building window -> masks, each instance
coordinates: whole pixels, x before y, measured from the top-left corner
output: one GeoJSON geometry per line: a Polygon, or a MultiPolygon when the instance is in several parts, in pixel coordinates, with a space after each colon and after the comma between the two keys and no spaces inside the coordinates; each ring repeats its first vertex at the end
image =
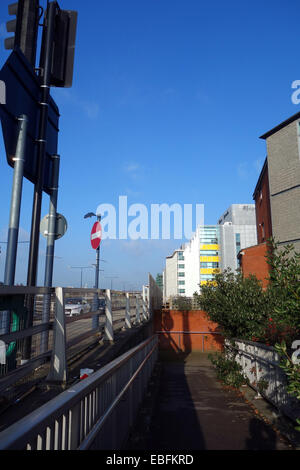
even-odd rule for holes
{"type": "Polygon", "coordinates": [[[183,261],[184,261],[184,259],[183,252],[178,252],[178,260],[183,261]]]}
{"type": "Polygon", "coordinates": [[[236,254],[238,254],[241,248],[240,234],[238,233],[235,234],[236,242],[236,254]]]}
{"type": "Polygon", "coordinates": [[[185,281],[180,280],[179,282],[178,280],[178,285],[185,285],[185,281]]]}
{"type": "Polygon", "coordinates": [[[217,262],[200,262],[200,268],[204,268],[204,269],[208,268],[212,268],[214,269],[219,268],[219,263],[217,262]]]}
{"type": "Polygon", "coordinates": [[[213,274],[201,274],[201,281],[204,280],[213,280],[214,276],[213,274]]]}
{"type": "Polygon", "coordinates": [[[185,289],[179,289],[179,293],[181,294],[185,294],[185,289]]]}
{"type": "Polygon", "coordinates": [[[185,267],[185,265],[183,264],[179,264],[178,267],[178,269],[184,269],[185,267]]]}
{"type": "Polygon", "coordinates": [[[265,231],[264,224],[262,221],[261,227],[262,241],[266,240],[265,239],[265,231]]]}
{"type": "Polygon", "coordinates": [[[185,273],[183,272],[178,272],[178,277],[185,277],[185,273]]]}

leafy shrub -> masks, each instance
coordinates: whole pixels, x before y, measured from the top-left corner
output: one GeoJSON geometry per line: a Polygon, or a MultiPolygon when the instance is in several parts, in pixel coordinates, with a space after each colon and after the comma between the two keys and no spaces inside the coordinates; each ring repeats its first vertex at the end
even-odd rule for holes
{"type": "Polygon", "coordinates": [[[223,353],[216,353],[214,354],[210,354],[209,357],[216,370],[217,378],[221,381],[226,385],[236,388],[240,388],[246,381],[246,380],[242,373],[242,368],[234,359],[227,356],[223,353]]]}
{"type": "Polygon", "coordinates": [[[271,239],[268,243],[267,261],[270,265],[269,286],[264,290],[261,282],[253,275],[245,278],[239,271],[234,273],[229,269],[214,276],[214,281],[201,287],[201,294],[194,294],[194,298],[201,308],[206,311],[210,319],[218,324],[227,338],[237,338],[265,343],[272,346],[284,339],[288,345],[300,337],[300,253],[295,252],[291,244],[282,248],[271,239]]]}
{"type": "Polygon", "coordinates": [[[268,316],[268,310],[262,285],[255,276],[244,278],[240,272],[233,273],[229,268],[225,271],[214,276],[214,283],[204,285],[201,290],[201,294],[196,295],[197,301],[203,310],[207,312],[211,320],[219,324],[227,338],[238,338],[251,340],[254,337],[260,337],[263,331],[265,322],[268,316]]]}

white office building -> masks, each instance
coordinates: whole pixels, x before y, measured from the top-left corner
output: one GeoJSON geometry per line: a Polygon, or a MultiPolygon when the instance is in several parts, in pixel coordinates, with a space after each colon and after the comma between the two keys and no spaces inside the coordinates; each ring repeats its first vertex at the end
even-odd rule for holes
{"type": "Polygon", "coordinates": [[[190,241],[178,249],[170,256],[166,257],[166,266],[164,272],[164,299],[165,301],[172,297],[181,296],[192,297],[195,292],[200,292],[201,286],[213,280],[215,273],[225,270],[227,268],[231,268],[234,272],[238,267],[237,253],[242,249],[257,244],[255,204],[234,204],[220,217],[217,225],[199,225],[196,230],[190,241]]]}
{"type": "Polygon", "coordinates": [[[220,257],[220,268],[223,272],[226,268],[230,268],[234,272],[238,267],[238,262],[237,255],[240,250],[247,247],[253,246],[257,244],[256,213],[255,213],[255,204],[232,204],[219,219],[218,223],[219,229],[220,257]]]}

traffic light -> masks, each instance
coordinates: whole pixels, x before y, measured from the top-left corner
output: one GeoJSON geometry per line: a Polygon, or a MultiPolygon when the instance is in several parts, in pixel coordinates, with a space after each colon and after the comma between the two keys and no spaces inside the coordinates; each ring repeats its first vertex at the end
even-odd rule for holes
{"type": "Polygon", "coordinates": [[[59,10],[56,19],[56,25],[54,37],[53,63],[52,70],[51,85],[58,87],[72,87],[75,50],[77,22],[77,12],[68,10],[59,10]]]}
{"type": "MultiPolygon", "coordinates": [[[[63,10],[57,8],[56,13],[53,40],[53,44],[51,68],[51,78],[50,85],[57,87],[72,87],[75,50],[77,23],[77,11],[63,10]]],[[[44,33],[42,41],[41,68],[43,68],[43,62],[45,58],[45,35],[44,33]]]]}
{"type": "Polygon", "coordinates": [[[33,67],[35,67],[37,43],[37,39],[39,18],[39,0],[19,0],[19,1],[9,5],[8,10],[9,14],[17,17],[13,20],[6,22],[7,32],[11,33],[15,33],[15,35],[5,39],[5,49],[11,50],[9,49],[19,48],[23,53],[33,67]]]}

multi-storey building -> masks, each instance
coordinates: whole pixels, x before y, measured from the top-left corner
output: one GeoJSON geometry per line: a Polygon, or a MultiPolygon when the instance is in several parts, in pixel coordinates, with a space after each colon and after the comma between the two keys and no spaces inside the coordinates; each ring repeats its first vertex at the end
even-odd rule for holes
{"type": "Polygon", "coordinates": [[[163,291],[163,274],[158,273],[156,277],[156,283],[159,288],[163,291]]]}
{"type": "Polygon", "coordinates": [[[218,271],[219,267],[219,255],[218,226],[198,226],[196,231],[189,243],[182,245],[181,249],[175,250],[173,254],[166,258],[166,264],[164,280],[164,289],[165,299],[178,295],[192,297],[194,293],[200,291],[200,286],[213,279],[214,273],[218,271]]]}
{"type": "Polygon", "coordinates": [[[227,267],[234,271],[239,268],[238,257],[240,250],[257,244],[255,205],[253,204],[234,204],[229,207],[219,219],[218,223],[219,227],[220,259],[220,268],[223,272],[227,267]]]}
{"type": "Polygon", "coordinates": [[[272,228],[272,234],[276,241],[283,245],[292,243],[296,251],[300,251],[300,143],[300,112],[294,115],[260,137],[266,141],[269,188],[272,228]]]}
{"type": "Polygon", "coordinates": [[[245,277],[253,273],[263,283],[263,287],[267,287],[270,267],[266,258],[268,254],[267,240],[272,236],[279,245],[293,244],[296,251],[300,252],[300,129],[300,111],[260,137],[265,140],[267,145],[267,157],[265,161],[254,191],[253,197],[255,201],[258,245],[242,250],[239,255],[241,268],[245,277]]]}
{"type": "Polygon", "coordinates": [[[233,270],[236,270],[238,266],[237,255],[240,249],[257,243],[254,205],[244,205],[232,205],[222,216],[219,220],[219,224],[215,225],[199,225],[190,241],[177,250],[170,256],[166,258],[166,267],[164,273],[164,295],[165,299],[180,295],[190,297],[196,292],[200,292],[202,286],[213,280],[215,274],[229,267],[233,270]]]}
{"type": "Polygon", "coordinates": [[[175,250],[172,255],[166,258],[166,266],[164,272],[164,294],[166,299],[180,295],[186,295],[185,282],[185,267],[184,246],[182,248],[175,250]]]}
{"type": "Polygon", "coordinates": [[[268,162],[267,158],[266,158],[258,180],[253,194],[253,198],[255,202],[256,219],[257,235],[257,243],[259,244],[263,243],[267,240],[272,237],[272,224],[271,217],[270,194],[269,185],[268,166],[268,162]]]}
{"type": "Polygon", "coordinates": [[[220,260],[219,227],[211,225],[212,226],[200,226],[199,229],[200,253],[199,252],[200,260],[200,276],[199,283],[200,287],[205,284],[209,281],[212,281],[215,273],[220,272],[220,260]]]}

